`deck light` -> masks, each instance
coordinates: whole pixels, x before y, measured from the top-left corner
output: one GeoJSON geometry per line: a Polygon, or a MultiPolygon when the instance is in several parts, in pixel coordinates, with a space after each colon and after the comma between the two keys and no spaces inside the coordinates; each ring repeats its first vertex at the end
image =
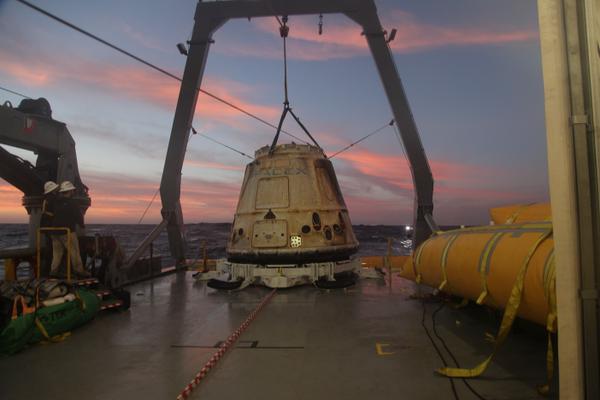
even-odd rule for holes
{"type": "Polygon", "coordinates": [[[188,50],[185,44],[183,43],[178,43],[177,46],[178,51],[179,49],[180,54],[187,56],[188,54],[188,50]]]}

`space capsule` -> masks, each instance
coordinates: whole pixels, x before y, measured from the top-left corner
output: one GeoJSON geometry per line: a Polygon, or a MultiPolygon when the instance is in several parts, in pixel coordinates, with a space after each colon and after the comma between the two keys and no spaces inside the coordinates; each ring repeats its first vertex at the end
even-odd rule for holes
{"type": "Polygon", "coordinates": [[[354,234],[348,212],[331,161],[327,159],[322,150],[316,146],[292,143],[279,145],[271,151],[268,145],[255,152],[255,160],[247,165],[227,250],[228,261],[238,263],[271,264],[300,264],[338,261],[347,259],[358,250],[359,244],[354,234]]]}

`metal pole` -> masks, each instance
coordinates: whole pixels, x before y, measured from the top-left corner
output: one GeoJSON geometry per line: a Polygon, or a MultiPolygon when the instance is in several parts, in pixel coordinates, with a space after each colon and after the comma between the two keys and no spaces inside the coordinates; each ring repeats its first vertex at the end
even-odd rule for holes
{"type": "Polygon", "coordinates": [[[388,239],[387,246],[387,255],[385,259],[385,263],[387,264],[388,276],[388,285],[391,290],[392,284],[392,259],[391,261],[392,253],[392,244],[393,238],[389,237],[388,239]]]}
{"type": "Polygon", "coordinates": [[[203,241],[203,272],[207,272],[208,269],[207,264],[207,256],[206,241],[203,241]]]}
{"type": "Polygon", "coordinates": [[[154,276],[153,271],[153,242],[151,242],[149,247],[150,257],[149,262],[150,274],[151,278],[154,276]]]}
{"type": "Polygon", "coordinates": [[[39,227],[36,231],[36,244],[37,242],[36,251],[36,257],[37,261],[36,266],[36,278],[40,279],[41,261],[41,248],[40,250],[41,236],[40,230],[39,227]]]}
{"type": "Polygon", "coordinates": [[[179,263],[185,258],[186,246],[183,230],[184,221],[180,202],[181,182],[181,173],[198,96],[198,88],[200,88],[210,45],[212,41],[212,33],[227,20],[223,17],[203,18],[201,22],[197,19],[203,16],[196,16],[196,22],[190,43],[190,48],[182,80],[163,171],[160,188],[163,218],[167,221],[167,229],[171,253],[179,263]]]}
{"type": "Polygon", "coordinates": [[[600,153],[598,132],[600,99],[598,77],[600,73],[597,54],[598,32],[593,31],[598,25],[598,1],[578,0],[538,0],[538,9],[545,97],[547,145],[556,260],[556,286],[558,321],[558,346],[560,399],[597,399],[599,395],[598,374],[599,356],[598,351],[598,318],[597,299],[599,218],[598,213],[598,160],[600,153]]]}
{"type": "Polygon", "coordinates": [[[71,283],[71,230],[68,228],[66,228],[67,234],[67,281],[71,283]]]}
{"type": "Polygon", "coordinates": [[[391,51],[386,40],[386,34],[380,23],[375,5],[372,1],[364,1],[360,9],[352,13],[346,13],[349,17],[361,25],[374,60],[397,126],[410,166],[415,192],[414,229],[413,248],[416,248],[431,235],[432,231],[428,223],[427,218],[433,219],[433,193],[434,181],[428,161],[420,139],[419,133],[391,51]]]}

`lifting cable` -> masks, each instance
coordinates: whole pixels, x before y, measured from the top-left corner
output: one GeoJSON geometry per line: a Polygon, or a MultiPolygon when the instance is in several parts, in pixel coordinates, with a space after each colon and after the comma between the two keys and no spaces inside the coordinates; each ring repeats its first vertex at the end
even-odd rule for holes
{"type": "MultiPolygon", "coordinates": [[[[162,68],[155,65],[107,41],[51,13],[25,0],[15,0],[26,6],[76,31],[137,61],[163,74],[182,83],[182,78],[175,75],[162,68]]],[[[304,143],[308,145],[308,142],[286,131],[281,129],[262,118],[236,105],[201,88],[196,88],[197,91],[206,95],[264,124],[304,143]]]]}
{"type": "Polygon", "coordinates": [[[0,86],[0,90],[2,90],[7,92],[21,97],[26,99],[30,99],[30,97],[15,91],[8,89],[4,87],[0,86]]]}
{"type": "Polygon", "coordinates": [[[154,201],[160,190],[160,185],[156,190],[151,200],[144,211],[139,220],[137,224],[140,225],[145,216],[148,211],[152,205],[154,201]]]}
{"type": "MultiPolygon", "coordinates": [[[[288,18],[287,16],[283,16],[281,21],[277,16],[275,17],[280,25],[279,29],[280,35],[283,40],[283,50],[284,72],[284,105],[282,114],[278,125],[276,134],[270,147],[269,154],[272,154],[276,147],[279,136],[282,131],[282,126],[286,116],[289,112],[294,119],[309,138],[310,138],[317,148],[322,149],[320,146],[292,110],[289,104],[288,93],[287,64],[287,39],[289,32],[289,27],[287,26],[288,18]]],[[[308,142],[302,141],[306,143],[308,142]]]]}
{"type": "Polygon", "coordinates": [[[395,121],[393,118],[390,122],[380,127],[375,130],[352,143],[336,152],[332,155],[327,158],[331,159],[335,157],[341,153],[348,150],[353,147],[353,146],[374,135],[384,130],[386,127],[394,125],[395,121]]]}
{"type": "Polygon", "coordinates": [[[203,137],[208,140],[220,145],[237,153],[252,160],[255,158],[233,147],[219,141],[210,137],[205,134],[197,132],[195,128],[192,125],[191,130],[194,135],[198,134],[199,136],[203,137]]]}

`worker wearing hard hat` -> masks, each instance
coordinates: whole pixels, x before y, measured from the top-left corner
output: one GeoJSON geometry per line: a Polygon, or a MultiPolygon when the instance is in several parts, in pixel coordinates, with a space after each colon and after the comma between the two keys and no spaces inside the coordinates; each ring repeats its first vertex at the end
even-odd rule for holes
{"type": "Polygon", "coordinates": [[[44,197],[42,205],[42,214],[40,224],[41,227],[51,227],[54,214],[54,204],[56,200],[56,195],[59,189],[59,185],[52,181],[49,181],[44,184],[44,197]]]}
{"type": "Polygon", "coordinates": [[[57,228],[68,228],[70,231],[70,243],[66,233],[61,233],[52,237],[53,258],[51,268],[51,276],[56,276],[64,253],[65,249],[69,249],[72,268],[76,275],[82,278],[87,278],[91,275],[84,270],[79,247],[79,243],[76,232],[77,226],[84,228],[83,215],[76,201],[72,198],[76,188],[70,181],[63,181],[58,190],[59,196],[56,201],[54,207],[54,213],[53,226],[57,228]]]}

